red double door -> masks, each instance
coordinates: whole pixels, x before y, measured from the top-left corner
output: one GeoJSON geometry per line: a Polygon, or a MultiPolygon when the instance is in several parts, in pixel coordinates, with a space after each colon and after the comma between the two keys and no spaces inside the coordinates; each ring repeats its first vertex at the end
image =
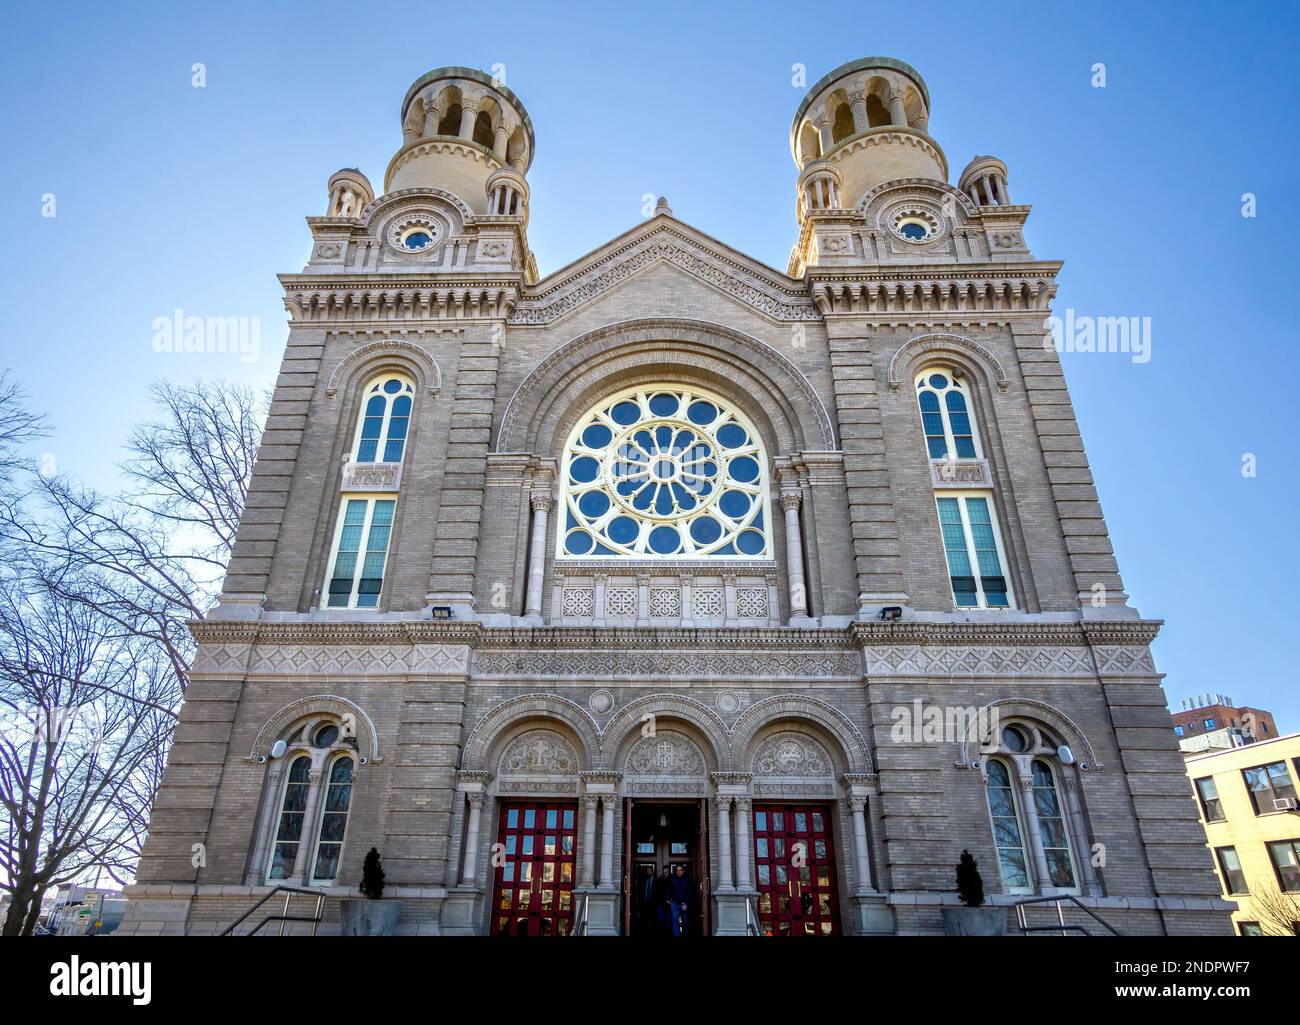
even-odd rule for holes
{"type": "Polygon", "coordinates": [[[759,921],[764,934],[772,936],[830,936],[840,934],[840,925],[830,807],[826,805],[754,804],[753,827],[759,921]]]}
{"type": "Polygon", "coordinates": [[[563,802],[518,802],[503,804],[500,812],[497,846],[493,848],[494,880],[491,935],[530,936],[568,935],[572,927],[574,909],[572,892],[575,879],[576,804],[563,802]]]}

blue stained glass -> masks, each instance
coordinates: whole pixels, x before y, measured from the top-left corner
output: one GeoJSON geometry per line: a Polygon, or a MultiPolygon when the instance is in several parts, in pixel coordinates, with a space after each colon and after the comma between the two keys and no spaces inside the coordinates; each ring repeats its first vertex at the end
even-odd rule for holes
{"type": "Polygon", "coordinates": [[[614,422],[622,426],[629,426],[641,418],[641,409],[635,402],[624,401],[616,404],[610,409],[610,416],[614,422]]]}
{"type": "Polygon", "coordinates": [[[655,429],[655,440],[660,450],[671,450],[673,434],[673,429],[665,425],[662,425],[655,429]]]}
{"type": "Polygon", "coordinates": [[[691,523],[690,534],[697,544],[705,545],[715,543],[722,536],[722,525],[715,519],[708,516],[702,516],[691,523]]]}
{"type": "Polygon", "coordinates": [[[718,411],[714,405],[706,402],[693,402],[688,409],[687,418],[693,423],[703,426],[710,424],[717,418],[718,411]]]}
{"type": "Polygon", "coordinates": [[[759,475],[759,467],[755,460],[747,456],[743,456],[732,461],[729,466],[729,472],[732,478],[745,483],[755,482],[759,475]]]}
{"type": "Polygon", "coordinates": [[[383,388],[384,391],[389,394],[395,394],[402,389],[403,385],[401,381],[397,379],[390,379],[384,383],[383,388]]]}
{"type": "Polygon", "coordinates": [[[718,430],[717,435],[719,442],[726,448],[737,448],[746,444],[748,440],[747,432],[737,424],[727,424],[718,430]]]}
{"type": "Polygon", "coordinates": [[[611,503],[609,498],[604,492],[593,490],[584,494],[578,501],[579,510],[585,515],[592,518],[601,517],[609,508],[611,503]]]}
{"type": "Polygon", "coordinates": [[[765,547],[764,538],[760,533],[754,530],[744,530],[737,539],[736,544],[742,554],[752,556],[760,554],[765,547]]]}
{"type": "Polygon", "coordinates": [[[921,392],[919,396],[919,401],[920,409],[924,412],[940,412],[940,406],[937,394],[931,391],[927,390],[921,392]]]}
{"type": "Polygon", "coordinates": [[[932,374],[928,380],[930,385],[937,389],[943,389],[947,387],[948,383],[947,378],[940,374],[932,374]]]}
{"type": "Polygon", "coordinates": [[[590,534],[580,530],[571,532],[566,538],[565,547],[570,554],[583,555],[591,551],[593,540],[590,534]]]}
{"type": "Polygon", "coordinates": [[[367,417],[382,417],[386,407],[386,400],[381,396],[376,395],[370,398],[367,403],[366,412],[367,417]]]}
{"type": "Polygon", "coordinates": [[[636,520],[627,516],[621,516],[613,519],[608,526],[607,533],[611,540],[619,544],[629,544],[635,540],[639,532],[639,526],[636,520]]]}
{"type": "Polygon", "coordinates": [[[946,403],[949,413],[966,412],[966,405],[963,394],[958,391],[950,391],[946,397],[946,403]]]}
{"type": "Polygon", "coordinates": [[[651,397],[648,404],[651,412],[657,416],[670,416],[676,414],[680,405],[680,401],[676,396],[666,393],[660,393],[651,397]]]}
{"type": "Polygon", "coordinates": [[[751,505],[751,498],[742,491],[730,490],[723,493],[719,501],[719,507],[724,514],[734,519],[742,518],[749,510],[751,505]]]}
{"type": "Polygon", "coordinates": [[[936,459],[945,458],[947,451],[946,440],[941,436],[937,437],[929,437],[927,440],[928,449],[930,457],[936,459]]]}
{"type": "Polygon", "coordinates": [[[957,450],[957,454],[959,458],[976,458],[976,453],[972,438],[968,436],[959,436],[955,438],[957,450]]]}
{"type": "Polygon", "coordinates": [[[674,528],[661,526],[652,530],[648,539],[651,550],[659,554],[672,554],[680,548],[681,541],[680,536],[674,528]]]}
{"type": "Polygon", "coordinates": [[[603,424],[591,424],[583,433],[581,437],[582,443],[586,446],[593,449],[600,449],[607,445],[612,439],[612,433],[608,427],[603,424]]]}
{"type": "Polygon", "coordinates": [[[661,486],[657,488],[657,497],[655,503],[655,511],[661,515],[670,515],[673,511],[673,500],[672,495],[669,489],[661,486]]]}
{"type": "Polygon", "coordinates": [[[943,437],[943,423],[941,414],[937,412],[929,412],[923,414],[923,422],[926,435],[943,437]]]}
{"type": "Polygon", "coordinates": [[[595,479],[599,469],[599,465],[596,460],[590,457],[580,457],[572,462],[570,472],[572,479],[580,483],[589,483],[595,479]]]}

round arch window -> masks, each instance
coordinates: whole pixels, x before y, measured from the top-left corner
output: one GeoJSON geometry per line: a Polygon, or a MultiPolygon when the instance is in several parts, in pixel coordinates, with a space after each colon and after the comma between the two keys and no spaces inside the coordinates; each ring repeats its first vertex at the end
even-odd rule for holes
{"type": "Polygon", "coordinates": [[[675,384],[632,389],[610,396],[582,416],[568,438],[561,470],[564,499],[557,539],[557,557],[568,558],[632,556],[642,558],[768,558],[771,554],[767,517],[767,462],[757,430],[739,411],[715,394],[675,384]]]}
{"type": "Polygon", "coordinates": [[[339,737],[339,730],[337,726],[333,724],[326,724],[318,728],[313,739],[314,746],[321,748],[326,748],[332,745],[339,737]]]}

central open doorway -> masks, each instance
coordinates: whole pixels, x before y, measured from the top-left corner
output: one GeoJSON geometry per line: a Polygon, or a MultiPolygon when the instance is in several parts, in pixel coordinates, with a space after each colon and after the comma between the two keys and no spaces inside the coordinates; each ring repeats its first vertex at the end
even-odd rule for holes
{"type": "Polygon", "coordinates": [[[679,864],[690,879],[694,899],[688,922],[688,935],[709,935],[709,893],[706,810],[703,800],[627,800],[625,810],[625,840],[626,862],[624,880],[624,934],[639,936],[669,935],[667,917],[660,914],[662,884],[656,888],[655,879],[662,879],[665,868],[674,873],[679,864]]]}

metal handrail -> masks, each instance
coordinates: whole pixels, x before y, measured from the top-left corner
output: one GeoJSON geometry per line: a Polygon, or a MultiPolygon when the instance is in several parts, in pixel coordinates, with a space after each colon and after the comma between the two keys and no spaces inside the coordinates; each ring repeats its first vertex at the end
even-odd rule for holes
{"type": "Polygon", "coordinates": [[[586,935],[588,926],[588,905],[589,899],[587,894],[581,894],[578,898],[577,904],[575,908],[575,925],[570,935],[575,936],[586,935]]]}
{"type": "Polygon", "coordinates": [[[1061,902],[1065,901],[1072,904],[1095,921],[1112,935],[1117,937],[1122,935],[1107,922],[1086,906],[1075,895],[1063,894],[1026,898],[1015,902],[1019,930],[1024,934],[1035,932],[1058,932],[1063,935],[1069,932],[1079,932],[1085,935],[1093,935],[1083,925],[1066,925],[1061,902]],[[1059,924],[1054,926],[1029,926],[1026,911],[1026,905],[1051,903],[1055,905],[1059,924]]]}
{"type": "Polygon", "coordinates": [[[235,929],[274,896],[279,893],[284,893],[284,905],[282,913],[278,915],[269,915],[263,918],[246,935],[255,935],[269,922],[280,921],[279,935],[284,936],[285,922],[312,922],[311,936],[315,936],[317,926],[322,919],[323,903],[325,894],[320,890],[286,886],[275,886],[219,935],[226,936],[232,935],[235,929]],[[317,898],[314,917],[289,915],[289,903],[294,893],[317,898]]]}
{"type": "Polygon", "coordinates": [[[758,937],[763,935],[757,914],[754,897],[751,896],[746,898],[745,904],[746,908],[746,934],[758,937]]]}

